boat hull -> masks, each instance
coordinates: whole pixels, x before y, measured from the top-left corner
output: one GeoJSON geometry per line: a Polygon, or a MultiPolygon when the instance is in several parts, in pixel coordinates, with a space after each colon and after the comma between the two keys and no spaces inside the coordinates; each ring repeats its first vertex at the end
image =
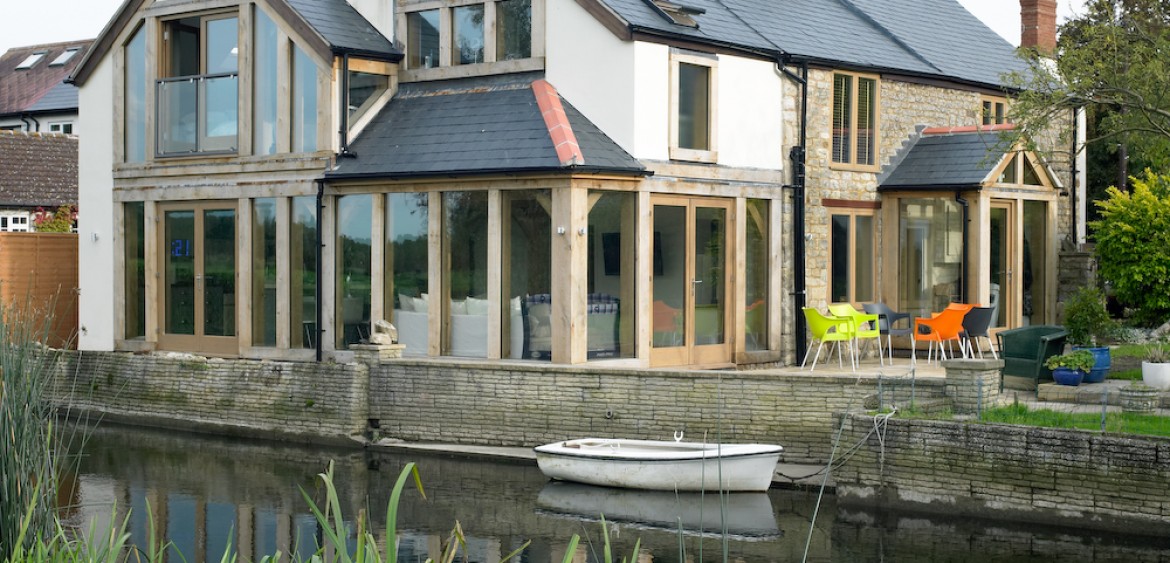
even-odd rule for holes
{"type": "Polygon", "coordinates": [[[539,467],[544,474],[553,479],[603,486],[652,490],[686,491],[766,491],[770,486],[776,465],[783,448],[775,445],[753,444],[711,444],[683,442],[586,438],[538,446],[535,451],[539,467]]]}

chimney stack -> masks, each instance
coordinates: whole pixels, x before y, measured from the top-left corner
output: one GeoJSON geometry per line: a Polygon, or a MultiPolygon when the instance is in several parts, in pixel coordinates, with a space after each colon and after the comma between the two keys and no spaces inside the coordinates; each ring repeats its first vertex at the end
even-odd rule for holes
{"type": "Polygon", "coordinates": [[[1020,0],[1021,12],[1021,48],[1033,48],[1043,52],[1052,53],[1056,47],[1056,0],[1020,0]]]}

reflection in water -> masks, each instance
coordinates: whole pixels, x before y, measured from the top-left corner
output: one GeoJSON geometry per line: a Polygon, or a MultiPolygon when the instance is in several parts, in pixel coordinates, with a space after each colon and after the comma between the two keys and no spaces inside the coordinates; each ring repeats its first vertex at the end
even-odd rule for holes
{"type": "Polygon", "coordinates": [[[680,493],[609,488],[566,482],[549,482],[539,493],[536,503],[539,511],[588,522],[598,521],[601,514],[609,522],[694,535],[720,535],[726,532],[729,537],[741,541],[758,541],[776,539],[780,534],[768,495],[762,492],[722,494],[680,493]]]}
{"type": "MultiPolygon", "coordinates": [[[[665,500],[634,493],[548,482],[532,462],[493,462],[447,457],[307,447],[116,427],[96,429],[88,443],[72,497],[82,503],[74,518],[80,526],[93,519],[102,527],[132,511],[129,528],[134,543],[146,546],[148,502],[155,532],[173,542],[183,558],[171,551],[169,562],[219,561],[230,539],[242,562],[277,553],[313,553],[321,535],[300,493],[301,488],[320,502],[317,477],[332,459],[343,514],[353,519],[364,508],[383,546],[385,510],[393,484],[406,461],[417,461],[428,500],[409,487],[400,505],[398,551],[401,562],[419,562],[440,556],[443,542],[458,520],[467,537],[466,560],[477,563],[500,563],[501,558],[529,540],[533,541],[519,559],[529,563],[561,562],[572,534],[581,534],[587,560],[598,560],[601,542],[591,511],[607,511],[606,518],[619,520],[611,534],[616,554],[628,555],[639,539],[643,548],[639,563],[723,560],[719,526],[709,519],[719,508],[666,494],[665,500]],[[689,533],[677,534],[679,517],[689,533]],[[665,511],[652,508],[664,501],[665,511]],[[694,512],[702,505],[702,519],[694,512]]],[[[812,529],[809,561],[1051,561],[1164,561],[1170,539],[1138,539],[1008,523],[840,509],[830,495],[821,505],[817,525],[812,529]]],[[[801,561],[817,496],[815,491],[774,490],[729,505],[727,557],[731,562],[801,561]]]]}

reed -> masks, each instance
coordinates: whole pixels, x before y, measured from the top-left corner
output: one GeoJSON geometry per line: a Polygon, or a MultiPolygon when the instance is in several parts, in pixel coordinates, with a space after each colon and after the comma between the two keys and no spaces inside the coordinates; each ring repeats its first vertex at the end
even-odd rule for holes
{"type": "Polygon", "coordinates": [[[48,341],[52,320],[51,309],[34,305],[29,298],[23,303],[0,303],[0,482],[0,556],[7,557],[38,542],[56,537],[59,530],[54,515],[59,469],[69,437],[57,431],[54,421],[58,413],[49,398],[52,381],[51,369],[55,362],[57,352],[40,344],[48,341]]]}

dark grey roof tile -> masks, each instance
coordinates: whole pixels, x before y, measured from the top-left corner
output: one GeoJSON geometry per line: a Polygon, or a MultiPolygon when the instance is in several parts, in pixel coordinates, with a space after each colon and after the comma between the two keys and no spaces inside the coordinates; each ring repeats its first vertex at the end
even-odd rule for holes
{"type": "Polygon", "coordinates": [[[285,0],[296,12],[328,42],[335,52],[346,52],[385,55],[399,57],[403,54],[365,18],[345,0],[285,0]]]}

